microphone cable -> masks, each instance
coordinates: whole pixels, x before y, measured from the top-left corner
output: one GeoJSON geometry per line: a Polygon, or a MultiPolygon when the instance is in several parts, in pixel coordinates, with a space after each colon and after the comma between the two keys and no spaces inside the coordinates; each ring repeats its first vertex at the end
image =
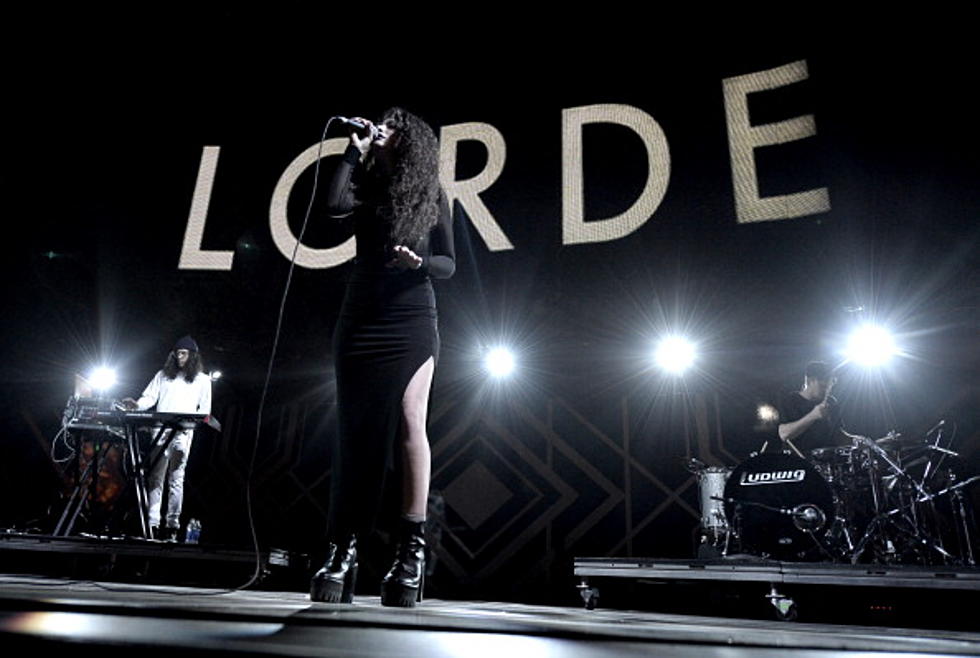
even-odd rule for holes
{"type": "Polygon", "coordinates": [[[299,246],[305,233],[317,191],[324,141],[331,125],[336,120],[343,120],[343,117],[333,116],[326,122],[318,145],[313,184],[301,228],[294,247],[280,303],[274,338],[258,408],[254,442],[246,479],[246,507],[255,558],[255,569],[250,579],[244,584],[236,588],[235,591],[246,589],[257,582],[262,575],[261,552],[256,529],[252,504],[252,481],[259,442],[262,418],[269,385],[281,333],[285,307],[294,271],[299,246]]]}

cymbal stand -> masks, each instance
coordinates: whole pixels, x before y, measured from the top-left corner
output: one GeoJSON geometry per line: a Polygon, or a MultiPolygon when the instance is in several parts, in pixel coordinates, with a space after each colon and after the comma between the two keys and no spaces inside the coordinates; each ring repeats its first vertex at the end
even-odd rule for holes
{"type": "MultiPolygon", "coordinates": [[[[907,510],[911,518],[910,524],[914,531],[912,535],[918,543],[928,546],[942,555],[946,560],[956,562],[956,558],[947,551],[937,525],[939,516],[935,506],[935,499],[948,492],[961,496],[961,489],[947,489],[940,493],[932,494],[925,488],[930,478],[937,474],[947,455],[958,456],[956,452],[939,446],[943,436],[942,424],[940,424],[935,441],[928,446],[930,457],[921,480],[917,480],[891,459],[886,451],[872,441],[870,445],[895,474],[899,478],[912,485],[914,489],[912,500],[908,504],[901,498],[898,509],[907,510]],[[925,523],[927,518],[933,521],[933,533],[925,532],[925,523]],[[934,463],[934,456],[937,452],[940,456],[934,463]]],[[[961,512],[962,528],[965,533],[964,538],[969,541],[968,519],[961,512]]],[[[972,548],[967,544],[967,550],[972,553],[972,548]]],[[[958,510],[954,501],[954,512],[958,510]]],[[[899,491],[900,496],[905,492],[899,491]]],[[[968,559],[972,560],[972,555],[968,559]]]]}
{"type": "MultiPolygon", "coordinates": [[[[942,496],[957,492],[980,480],[980,474],[943,489],[933,494],[928,494],[915,498],[911,501],[875,516],[869,524],[867,529],[852,556],[852,563],[856,563],[865,549],[868,542],[872,537],[877,527],[886,521],[891,521],[893,526],[911,537],[921,546],[935,551],[951,562],[957,562],[956,558],[934,540],[925,536],[918,527],[913,526],[912,532],[903,528],[891,519],[906,509],[924,502],[929,502],[942,496]]],[[[972,560],[972,550],[968,559],[972,560]]]]}
{"type": "Polygon", "coordinates": [[[833,558],[835,562],[839,561],[843,558],[846,559],[854,549],[854,544],[851,530],[848,524],[848,520],[850,517],[847,506],[836,493],[834,497],[835,515],[834,519],[827,533],[831,540],[831,544],[836,546],[839,554],[833,558]]]}
{"type": "Polygon", "coordinates": [[[889,526],[903,534],[919,548],[926,548],[931,549],[938,553],[948,562],[955,562],[956,558],[930,537],[924,536],[919,528],[912,523],[906,524],[912,528],[904,527],[893,519],[894,515],[900,512],[903,508],[895,508],[873,518],[851,556],[851,564],[857,564],[871,539],[874,539],[876,534],[880,534],[879,539],[883,539],[886,547],[885,554],[895,553],[895,545],[891,538],[886,535],[884,528],[885,522],[889,522],[889,526]]]}
{"type": "MultiPolygon", "coordinates": [[[[850,559],[853,564],[857,564],[871,540],[876,540],[878,545],[875,551],[875,560],[883,561],[895,551],[895,543],[886,533],[885,521],[891,520],[893,509],[886,511],[886,489],[882,485],[882,477],[880,473],[878,457],[882,457],[882,461],[896,472],[896,478],[901,469],[876,442],[866,437],[857,435],[849,435],[856,449],[863,449],[867,459],[867,468],[874,516],[867,526],[860,540],[851,550],[850,559]]],[[[900,504],[898,509],[903,509],[900,504]]]]}
{"type": "MultiPolygon", "coordinates": [[[[970,506],[961,489],[956,489],[951,492],[951,507],[955,520],[954,524],[959,551],[965,563],[972,566],[976,565],[973,546],[973,536],[975,532],[974,520],[970,506]]],[[[935,431],[935,440],[927,444],[929,457],[922,475],[921,484],[925,487],[930,478],[940,473],[940,469],[948,456],[959,457],[959,453],[951,449],[955,432],[955,426],[945,448],[941,446],[944,436],[945,420],[941,420],[927,435],[935,431]]],[[[938,518],[933,501],[929,501],[930,508],[933,512],[934,516],[938,518]]],[[[955,479],[954,471],[949,471],[949,475],[955,479]]]]}
{"type": "Polygon", "coordinates": [[[903,479],[912,485],[920,495],[925,496],[929,495],[922,484],[909,474],[889,456],[888,452],[885,450],[874,441],[865,437],[861,437],[860,443],[868,448],[883,461],[896,476],[903,479]]]}
{"type": "Polygon", "coordinates": [[[939,448],[939,444],[943,436],[943,428],[941,424],[936,432],[936,440],[929,446],[933,449],[930,452],[930,457],[923,472],[922,483],[924,486],[928,481],[929,477],[938,470],[946,455],[946,451],[939,448]],[[939,461],[933,469],[933,455],[936,451],[940,451],[939,461]]]}
{"type": "Polygon", "coordinates": [[[963,494],[963,490],[968,486],[980,480],[980,474],[963,481],[947,487],[932,495],[930,498],[934,499],[944,495],[951,494],[954,513],[958,516],[957,533],[961,544],[960,549],[965,555],[964,561],[971,566],[975,566],[976,564],[973,548],[973,536],[976,531],[971,529],[973,525],[973,516],[969,508],[969,502],[963,494]]]}
{"type": "Polygon", "coordinates": [[[959,540],[961,554],[965,555],[965,563],[970,566],[976,566],[976,562],[973,547],[973,535],[975,531],[974,518],[970,506],[961,489],[957,489],[952,492],[953,507],[957,520],[957,536],[959,540]]]}

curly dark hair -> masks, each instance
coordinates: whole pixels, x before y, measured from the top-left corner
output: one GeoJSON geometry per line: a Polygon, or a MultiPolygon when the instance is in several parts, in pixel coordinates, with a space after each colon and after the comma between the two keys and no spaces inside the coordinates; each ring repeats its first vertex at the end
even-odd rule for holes
{"type": "Polygon", "coordinates": [[[163,368],[163,372],[166,378],[173,381],[178,375],[182,375],[186,382],[191,383],[203,369],[203,362],[198,351],[191,350],[187,361],[183,370],[179,366],[176,357],[176,351],[171,351],[168,356],[165,364],[163,368]]]}
{"type": "Polygon", "coordinates": [[[386,176],[373,158],[367,162],[367,175],[358,184],[358,196],[372,199],[378,206],[378,213],[389,222],[389,246],[402,245],[416,249],[438,220],[439,185],[438,174],[439,147],[437,138],[432,128],[422,119],[399,107],[393,107],[384,112],[379,122],[396,131],[394,141],[389,148],[393,149],[393,170],[386,176]]]}

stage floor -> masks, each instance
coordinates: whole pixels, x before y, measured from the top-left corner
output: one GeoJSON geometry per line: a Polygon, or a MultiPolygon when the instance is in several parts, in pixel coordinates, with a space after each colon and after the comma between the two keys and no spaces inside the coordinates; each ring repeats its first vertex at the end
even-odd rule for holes
{"type": "Polygon", "coordinates": [[[140,585],[9,575],[0,577],[0,641],[6,655],[21,655],[40,649],[71,651],[75,654],[151,653],[229,654],[339,656],[571,656],[687,656],[723,655],[729,658],[756,656],[837,656],[869,652],[893,652],[923,655],[975,655],[980,653],[980,633],[953,631],[815,624],[614,610],[535,606],[506,603],[428,600],[415,609],[382,608],[376,597],[357,597],[353,605],[313,604],[300,592],[241,591],[140,585]]]}

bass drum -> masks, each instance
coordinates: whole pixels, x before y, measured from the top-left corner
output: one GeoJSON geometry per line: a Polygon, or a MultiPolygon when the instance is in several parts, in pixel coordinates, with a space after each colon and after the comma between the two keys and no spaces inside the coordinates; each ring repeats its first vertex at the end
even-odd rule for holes
{"type": "Polygon", "coordinates": [[[777,453],[763,453],[748,459],[733,470],[725,486],[726,511],[738,534],[743,551],[781,560],[821,559],[825,557],[814,538],[821,542],[833,522],[835,515],[833,494],[827,482],[812,464],[791,454],[777,453]]]}

